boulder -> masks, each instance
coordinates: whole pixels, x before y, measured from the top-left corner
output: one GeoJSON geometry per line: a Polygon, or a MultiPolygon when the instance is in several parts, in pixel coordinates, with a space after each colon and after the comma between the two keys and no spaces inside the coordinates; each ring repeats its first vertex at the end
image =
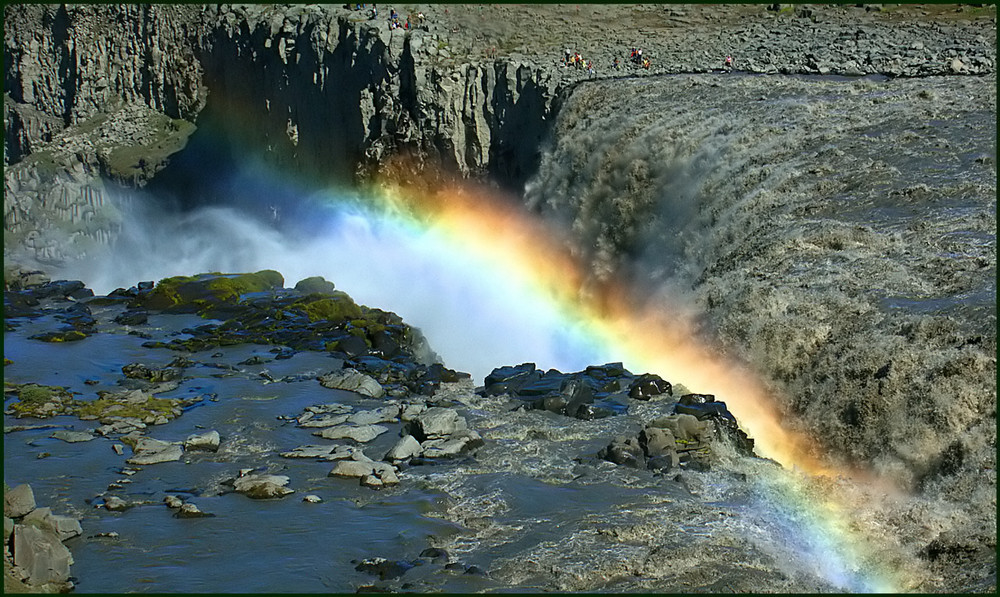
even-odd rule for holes
{"type": "Polygon", "coordinates": [[[314,428],[319,428],[330,427],[343,424],[349,419],[350,415],[343,414],[333,415],[326,415],[318,417],[311,413],[306,413],[297,419],[299,427],[314,428]],[[307,417],[304,415],[311,415],[307,417]]]}
{"type": "Polygon", "coordinates": [[[176,518],[191,518],[212,517],[216,516],[214,514],[203,512],[196,505],[189,503],[184,503],[174,515],[176,518]]]}
{"type": "Polygon", "coordinates": [[[347,422],[358,425],[369,425],[377,423],[393,423],[398,419],[401,411],[399,405],[391,405],[371,410],[357,412],[349,416],[347,422]]]}
{"type": "Polygon", "coordinates": [[[672,385],[657,375],[653,374],[644,374],[635,379],[630,386],[628,392],[630,398],[641,400],[650,400],[652,397],[664,394],[672,395],[672,385]]]}
{"type": "Polygon", "coordinates": [[[331,445],[308,445],[296,447],[292,451],[280,453],[280,456],[287,458],[317,458],[327,460],[339,460],[353,457],[354,454],[361,450],[357,447],[340,444],[333,444],[331,445]]]}
{"type": "Polygon", "coordinates": [[[25,484],[21,484],[7,491],[4,496],[4,515],[10,518],[20,518],[35,509],[36,505],[34,496],[30,485],[25,484]]]}
{"type": "Polygon", "coordinates": [[[634,468],[645,468],[645,459],[643,450],[637,438],[631,438],[619,437],[614,439],[612,443],[598,452],[598,457],[607,460],[616,464],[628,466],[634,468]]]}
{"type": "Polygon", "coordinates": [[[95,436],[89,431],[77,431],[59,430],[54,432],[50,437],[70,443],[85,442],[95,439],[95,436]]]}
{"type": "Polygon", "coordinates": [[[316,276],[300,280],[294,287],[295,290],[304,294],[332,294],[335,289],[335,285],[320,276],[316,276]]]}
{"type": "Polygon", "coordinates": [[[137,441],[133,449],[134,455],[125,461],[130,464],[146,465],[179,460],[183,454],[183,447],[178,444],[154,439],[146,437],[141,437],[137,441]]]}
{"type": "Polygon", "coordinates": [[[367,487],[377,489],[390,486],[398,485],[400,481],[394,470],[389,469],[378,470],[371,474],[366,475],[361,478],[360,484],[367,487]]]}
{"type": "Polygon", "coordinates": [[[148,312],[144,310],[127,310],[114,318],[114,322],[122,325],[129,326],[145,325],[148,321],[148,312]]]}
{"type": "Polygon", "coordinates": [[[375,461],[365,458],[361,460],[345,460],[338,462],[336,466],[331,470],[328,476],[334,476],[352,478],[359,478],[369,475],[382,476],[386,471],[395,473],[395,469],[390,463],[375,461]]]}
{"type": "Polygon", "coordinates": [[[709,421],[701,421],[692,415],[686,414],[677,414],[658,418],[651,422],[649,426],[662,429],[669,429],[675,438],[675,440],[688,441],[707,442],[710,438],[710,432],[713,426],[709,421]]]}
{"type": "Polygon", "coordinates": [[[287,476],[279,475],[257,474],[250,474],[233,479],[233,485],[236,491],[254,499],[260,499],[279,498],[294,492],[294,491],[284,486],[290,481],[287,476]]]}
{"type": "Polygon", "coordinates": [[[375,379],[356,370],[348,368],[338,372],[332,372],[320,377],[319,380],[322,386],[331,389],[339,389],[353,392],[374,398],[380,398],[384,395],[384,391],[382,387],[375,379]]]}
{"type": "Polygon", "coordinates": [[[124,511],[130,507],[130,505],[122,499],[116,496],[108,496],[104,498],[104,506],[108,511],[120,512],[124,511]]]}
{"type": "Polygon", "coordinates": [[[218,451],[220,443],[220,436],[217,431],[213,430],[199,434],[193,434],[187,437],[184,443],[184,450],[198,450],[215,452],[218,451]]]}
{"type": "Polygon", "coordinates": [[[413,420],[422,413],[428,409],[427,405],[423,403],[418,403],[414,404],[406,404],[402,409],[400,416],[401,421],[405,422],[409,422],[413,420]]]}
{"type": "Polygon", "coordinates": [[[484,443],[480,435],[473,430],[466,429],[444,439],[434,439],[425,441],[421,444],[422,450],[422,456],[426,458],[442,458],[453,457],[470,452],[484,445],[484,443]]]}
{"type": "Polygon", "coordinates": [[[55,532],[28,525],[15,525],[13,536],[14,564],[22,568],[27,573],[30,584],[61,583],[68,580],[73,559],[68,549],[64,546],[55,532]]]}
{"type": "Polygon", "coordinates": [[[537,370],[534,363],[526,363],[516,366],[507,366],[494,369],[484,380],[484,395],[515,394],[523,386],[538,380],[542,377],[542,372],[537,370]]]}
{"type": "Polygon", "coordinates": [[[443,438],[467,428],[467,422],[456,410],[443,407],[431,407],[419,415],[407,425],[411,433],[418,441],[422,442],[427,439],[443,438]]]}
{"type": "Polygon", "coordinates": [[[416,564],[404,561],[391,561],[384,558],[370,558],[362,561],[355,568],[355,570],[378,576],[382,580],[397,578],[406,573],[409,569],[413,568],[416,564]]]}
{"type": "Polygon", "coordinates": [[[422,450],[421,444],[411,435],[407,434],[401,438],[385,456],[383,460],[392,461],[400,461],[409,459],[420,454],[422,450]]]}
{"type": "Polygon", "coordinates": [[[351,439],[357,442],[362,443],[370,441],[379,435],[388,431],[388,428],[378,425],[364,425],[358,426],[345,424],[324,429],[313,433],[315,435],[328,439],[351,439]]]}
{"type": "Polygon", "coordinates": [[[163,501],[168,508],[175,509],[180,508],[183,504],[183,500],[177,496],[171,495],[166,495],[163,501]]]}
{"type": "Polygon", "coordinates": [[[22,519],[22,524],[32,524],[40,528],[51,530],[56,534],[60,541],[65,541],[70,538],[82,535],[82,528],[79,521],[73,517],[52,514],[51,508],[37,508],[22,519]]]}

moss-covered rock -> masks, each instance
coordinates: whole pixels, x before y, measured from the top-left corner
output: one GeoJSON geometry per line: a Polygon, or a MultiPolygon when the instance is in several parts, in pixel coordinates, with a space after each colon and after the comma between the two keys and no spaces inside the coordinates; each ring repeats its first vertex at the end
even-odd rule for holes
{"type": "Polygon", "coordinates": [[[168,309],[182,311],[197,312],[205,310],[220,303],[236,303],[243,294],[279,289],[283,286],[284,280],[280,273],[272,270],[264,270],[254,273],[230,274],[215,273],[201,274],[194,276],[179,276],[164,279],[157,283],[152,290],[139,296],[132,306],[160,310],[168,309]]]}
{"type": "Polygon", "coordinates": [[[82,340],[89,336],[82,331],[70,328],[71,329],[64,329],[47,332],[30,336],[30,339],[34,339],[47,342],[68,342],[82,340]]]}
{"type": "Polygon", "coordinates": [[[45,418],[56,415],[69,414],[73,413],[73,395],[67,388],[56,386],[46,386],[32,383],[16,385],[5,385],[5,394],[17,394],[18,401],[11,404],[8,411],[19,418],[28,417],[45,418]]]}
{"type": "Polygon", "coordinates": [[[336,291],[333,283],[320,276],[316,276],[303,279],[294,286],[295,290],[304,294],[332,294],[336,291]]]}
{"type": "Polygon", "coordinates": [[[74,401],[75,413],[82,419],[92,420],[97,418],[102,424],[107,424],[120,417],[129,418],[135,418],[147,423],[165,422],[178,417],[185,402],[179,399],[165,398],[158,398],[139,390],[133,390],[124,392],[99,392],[97,400],[81,401],[74,401]]]}
{"type": "Polygon", "coordinates": [[[345,321],[359,318],[363,315],[361,308],[345,293],[335,290],[331,295],[327,296],[313,294],[293,303],[290,307],[305,314],[311,322],[322,320],[333,321],[345,321]]]}

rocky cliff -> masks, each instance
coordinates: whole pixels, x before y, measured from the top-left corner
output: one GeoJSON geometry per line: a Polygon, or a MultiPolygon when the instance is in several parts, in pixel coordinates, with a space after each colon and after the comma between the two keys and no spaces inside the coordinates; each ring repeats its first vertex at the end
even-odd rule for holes
{"type": "MultiPolygon", "coordinates": [[[[220,151],[256,153],[276,168],[320,182],[353,183],[377,170],[388,156],[406,154],[418,167],[429,162],[462,176],[479,176],[519,192],[539,163],[539,145],[548,133],[561,99],[587,78],[629,77],[719,69],[726,54],[736,54],[735,68],[750,72],[909,76],[995,73],[994,10],[981,7],[917,7],[890,10],[877,7],[705,6],[569,6],[406,5],[400,22],[411,16],[412,28],[389,29],[384,12],[376,18],[345,5],[11,5],[5,6],[5,253],[26,250],[26,257],[52,262],[87,251],[88,243],[105,243],[117,233],[120,217],[108,195],[118,187],[140,187],[153,178],[188,141],[220,151]],[[629,47],[642,46],[653,62],[649,69],[636,68],[625,59],[629,47]],[[580,52],[595,70],[565,67],[560,62],[568,49],[580,52]]],[[[196,184],[183,161],[161,177],[175,185],[196,184]]]]}

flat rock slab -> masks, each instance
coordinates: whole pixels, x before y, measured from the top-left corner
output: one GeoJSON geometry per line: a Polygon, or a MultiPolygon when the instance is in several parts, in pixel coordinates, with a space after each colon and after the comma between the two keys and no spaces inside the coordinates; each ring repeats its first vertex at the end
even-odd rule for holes
{"type": "Polygon", "coordinates": [[[339,389],[353,392],[374,398],[381,398],[384,394],[384,390],[380,384],[373,378],[358,371],[353,369],[347,369],[330,373],[319,378],[320,383],[324,387],[332,389],[339,389]]]}
{"type": "Polygon", "coordinates": [[[284,486],[289,482],[289,477],[281,475],[255,474],[240,477],[234,480],[234,487],[236,491],[254,499],[265,499],[282,497],[294,492],[294,491],[284,486]]]}
{"type": "Polygon", "coordinates": [[[93,440],[95,437],[90,431],[74,431],[60,430],[52,433],[50,437],[70,443],[84,442],[93,440]]]}
{"type": "Polygon", "coordinates": [[[339,460],[351,458],[360,450],[356,447],[339,444],[332,445],[308,445],[296,447],[292,451],[280,453],[281,456],[287,458],[318,458],[328,460],[339,460]]]}
{"type": "Polygon", "coordinates": [[[327,403],[329,404],[313,405],[305,408],[306,411],[316,414],[342,414],[351,412],[353,410],[350,406],[339,403],[327,403]]]}
{"type": "Polygon", "coordinates": [[[151,438],[147,438],[143,437],[138,440],[134,450],[135,454],[130,458],[125,461],[130,464],[146,465],[179,460],[183,454],[183,447],[180,445],[151,438]]]}
{"type": "Polygon", "coordinates": [[[336,466],[331,470],[328,476],[333,476],[353,478],[360,478],[370,475],[380,475],[388,473],[395,473],[394,467],[388,463],[365,459],[367,460],[346,460],[338,462],[336,466]]]}
{"type": "Polygon", "coordinates": [[[219,432],[212,430],[201,434],[193,434],[187,437],[184,443],[184,450],[198,450],[216,452],[219,448],[221,439],[219,432]]]}
{"type": "Polygon", "coordinates": [[[391,405],[375,409],[357,412],[347,417],[347,422],[359,425],[369,425],[379,423],[392,423],[397,421],[401,413],[401,409],[399,405],[391,405]]]}
{"type": "Polygon", "coordinates": [[[298,424],[299,427],[308,428],[321,428],[330,427],[343,424],[349,419],[350,415],[344,414],[339,414],[337,415],[327,415],[316,417],[311,417],[304,419],[300,417],[298,424]]]}
{"type": "Polygon", "coordinates": [[[360,426],[348,425],[341,425],[324,429],[312,434],[328,439],[350,439],[362,443],[370,441],[376,437],[388,431],[388,428],[378,425],[364,425],[360,426]]]}

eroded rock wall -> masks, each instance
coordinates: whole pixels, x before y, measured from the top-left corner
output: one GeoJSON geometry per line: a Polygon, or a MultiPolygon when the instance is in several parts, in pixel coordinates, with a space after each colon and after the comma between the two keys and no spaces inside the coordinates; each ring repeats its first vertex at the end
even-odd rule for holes
{"type": "MultiPolygon", "coordinates": [[[[28,257],[52,263],[83,251],[60,240],[80,236],[103,243],[116,234],[120,218],[109,203],[92,199],[105,196],[107,182],[139,188],[169,164],[171,155],[185,146],[196,122],[202,141],[260,155],[270,167],[324,182],[352,183],[375,172],[388,156],[404,153],[418,165],[433,161],[460,176],[488,176],[518,190],[537,165],[538,147],[550,123],[561,79],[548,70],[521,60],[472,61],[450,57],[450,32],[388,30],[381,21],[370,21],[356,13],[316,6],[131,6],[15,6],[6,8],[5,183],[5,229],[13,234],[4,248],[25,250],[28,257]],[[72,218],[84,213],[97,224],[81,232],[72,218]]],[[[184,177],[184,172],[168,172],[167,179],[184,177]]]]}

